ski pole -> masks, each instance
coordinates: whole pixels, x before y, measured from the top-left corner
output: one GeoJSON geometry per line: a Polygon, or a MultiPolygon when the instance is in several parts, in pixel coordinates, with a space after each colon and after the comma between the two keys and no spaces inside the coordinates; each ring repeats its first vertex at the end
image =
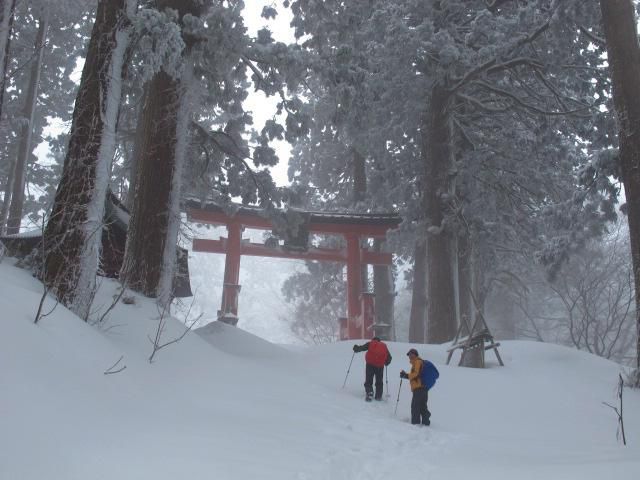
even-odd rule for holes
{"type": "Polygon", "coordinates": [[[403,379],[402,377],[399,386],[398,394],[395,408],[394,413],[394,417],[397,413],[397,411],[400,395],[401,387],[403,379]]]}
{"type": "Polygon", "coordinates": [[[350,369],[356,352],[354,351],[352,356],[351,361],[348,368],[345,378],[342,388],[344,388],[346,384],[347,379],[350,372],[350,369]]]}
{"type": "Polygon", "coordinates": [[[386,398],[388,398],[390,397],[388,379],[388,366],[385,366],[386,382],[386,398]]]}

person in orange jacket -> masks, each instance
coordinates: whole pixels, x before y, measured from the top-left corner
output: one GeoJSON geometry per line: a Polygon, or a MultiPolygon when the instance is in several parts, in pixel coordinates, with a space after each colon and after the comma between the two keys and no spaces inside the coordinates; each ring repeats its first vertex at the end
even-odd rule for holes
{"type": "Polygon", "coordinates": [[[403,369],[400,373],[400,378],[409,379],[410,383],[410,387],[413,393],[411,405],[411,423],[415,425],[421,424],[426,426],[430,425],[430,413],[427,406],[428,398],[428,392],[426,387],[422,384],[421,375],[424,364],[416,349],[412,348],[407,353],[411,366],[411,371],[407,374],[403,369]]]}

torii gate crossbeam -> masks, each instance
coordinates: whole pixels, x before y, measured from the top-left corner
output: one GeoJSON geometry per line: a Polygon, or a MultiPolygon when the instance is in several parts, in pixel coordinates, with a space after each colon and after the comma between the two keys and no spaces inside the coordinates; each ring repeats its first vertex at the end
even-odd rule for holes
{"type": "Polygon", "coordinates": [[[192,222],[226,226],[229,237],[216,240],[193,239],[193,251],[225,254],[225,273],[221,308],[218,314],[219,319],[235,325],[238,319],[238,307],[240,259],[244,255],[309,260],[345,262],[347,269],[347,317],[341,321],[341,339],[369,338],[373,334],[374,318],[373,295],[362,291],[361,272],[362,265],[391,265],[393,256],[389,253],[372,252],[359,246],[362,238],[384,238],[388,230],[396,228],[401,221],[398,216],[385,214],[340,214],[309,212],[296,212],[304,215],[308,220],[304,225],[308,232],[339,235],[346,239],[346,249],[307,248],[291,249],[242,241],[242,231],[246,228],[269,230],[274,229],[274,224],[262,215],[259,209],[243,207],[233,215],[228,215],[215,205],[208,205],[204,207],[192,201],[187,210],[189,218],[192,222]]]}

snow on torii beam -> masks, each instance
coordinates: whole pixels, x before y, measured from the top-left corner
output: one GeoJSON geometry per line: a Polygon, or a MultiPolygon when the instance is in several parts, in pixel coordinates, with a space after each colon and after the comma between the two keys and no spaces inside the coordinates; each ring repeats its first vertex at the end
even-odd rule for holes
{"type": "MultiPolygon", "coordinates": [[[[317,248],[310,248],[305,252],[288,251],[279,247],[268,247],[263,244],[242,241],[240,247],[240,255],[306,260],[327,261],[348,263],[348,256],[345,250],[317,248]]],[[[230,241],[224,237],[218,240],[204,239],[193,239],[193,251],[224,254],[228,253],[227,247],[230,241]]],[[[392,265],[392,254],[383,252],[373,252],[366,250],[361,250],[361,263],[372,265],[392,265]]]]}
{"type": "MultiPolygon", "coordinates": [[[[384,238],[388,230],[396,228],[401,220],[397,215],[378,214],[355,214],[351,215],[343,214],[325,214],[310,212],[300,212],[310,214],[310,221],[307,226],[309,233],[339,234],[337,235],[354,234],[364,238],[384,238]],[[354,222],[349,222],[350,218],[354,222]]],[[[231,222],[236,222],[248,228],[270,230],[274,228],[273,222],[260,216],[256,213],[245,213],[243,209],[231,217],[221,211],[212,211],[194,208],[187,209],[190,220],[194,222],[218,225],[226,225],[231,222]]]]}
{"type": "Polygon", "coordinates": [[[261,210],[249,207],[242,207],[233,215],[227,215],[220,207],[213,205],[206,205],[203,209],[198,202],[188,202],[187,211],[189,218],[192,222],[227,226],[228,237],[217,240],[193,239],[193,251],[226,254],[222,304],[219,315],[231,323],[237,323],[240,257],[246,255],[306,260],[333,261],[347,263],[347,294],[348,300],[347,338],[363,338],[371,333],[366,330],[372,326],[373,319],[363,318],[361,277],[360,273],[362,264],[389,265],[393,262],[391,253],[373,252],[360,248],[360,238],[385,238],[387,230],[396,229],[401,220],[396,214],[358,214],[303,212],[307,219],[304,227],[311,233],[343,235],[347,244],[346,249],[308,248],[304,251],[295,251],[242,241],[241,236],[243,228],[271,230],[275,228],[272,222],[261,215],[261,210]]]}

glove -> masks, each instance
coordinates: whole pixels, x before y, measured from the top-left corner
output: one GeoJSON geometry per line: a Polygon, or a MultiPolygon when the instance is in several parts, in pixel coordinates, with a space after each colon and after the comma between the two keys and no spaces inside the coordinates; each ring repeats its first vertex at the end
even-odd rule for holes
{"type": "Polygon", "coordinates": [[[353,347],[353,351],[356,352],[360,351],[359,350],[359,349],[358,345],[354,345],[353,347]]]}
{"type": "Polygon", "coordinates": [[[400,378],[404,379],[408,379],[408,375],[404,370],[400,372],[400,378]]]}

